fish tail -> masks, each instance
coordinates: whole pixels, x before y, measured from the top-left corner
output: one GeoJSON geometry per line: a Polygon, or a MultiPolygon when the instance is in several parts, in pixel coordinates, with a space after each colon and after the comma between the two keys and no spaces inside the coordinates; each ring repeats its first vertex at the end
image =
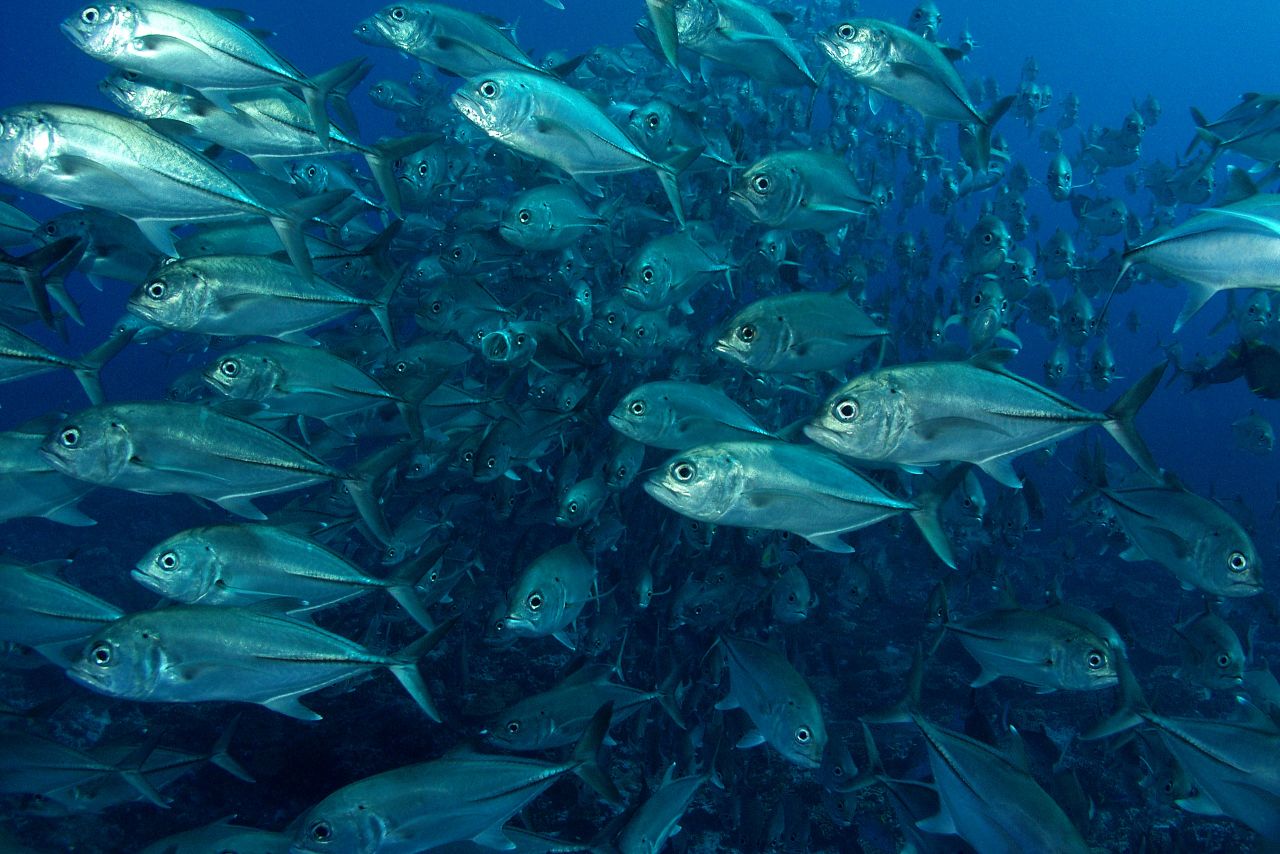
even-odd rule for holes
{"type": "Polygon", "coordinates": [[[332,209],[350,195],[350,190],[334,190],[299,200],[282,209],[276,209],[268,218],[297,270],[309,277],[313,274],[313,267],[306,245],[302,230],[303,225],[310,220],[332,209]]]}
{"type": "Polygon", "coordinates": [[[137,333],[138,329],[124,328],[82,358],[72,370],[80,383],[92,405],[101,405],[105,399],[100,380],[100,373],[105,364],[122,351],[137,333]]]}
{"type": "Polygon", "coordinates": [[[687,730],[688,726],[682,714],[676,692],[679,682],[679,669],[673,666],[670,673],[657,688],[658,702],[674,723],[682,730],[687,730]]]}
{"type": "Polygon", "coordinates": [[[678,223],[682,228],[685,224],[685,217],[683,204],[677,181],[679,175],[703,153],[704,147],[693,147],[670,161],[655,164],[659,180],[667,196],[678,223]]]}
{"type": "Polygon", "coordinates": [[[424,148],[440,138],[438,134],[416,134],[408,137],[394,139],[376,144],[364,155],[373,177],[390,211],[399,219],[403,216],[402,201],[394,171],[396,161],[424,148]]]}
{"type": "Polygon", "coordinates": [[[1121,692],[1120,707],[1110,716],[1079,736],[1083,740],[1099,740],[1126,731],[1140,724],[1146,716],[1151,715],[1151,710],[1131,670],[1126,656],[1122,654],[1116,656],[1115,666],[1121,692]]]}
{"type": "Polygon", "coordinates": [[[658,42],[664,56],[670,66],[683,74],[680,68],[677,55],[679,44],[675,8],[676,4],[675,0],[645,0],[658,42]]]}
{"type": "Polygon", "coordinates": [[[1168,363],[1165,361],[1156,366],[1125,392],[1106,412],[1107,419],[1102,426],[1146,473],[1158,479],[1163,479],[1162,472],[1136,427],[1135,418],[1138,412],[1159,385],[1168,363]]]}
{"type": "Polygon", "coordinates": [[[911,723],[919,713],[926,657],[921,644],[917,643],[913,655],[912,667],[908,677],[908,691],[901,701],[885,711],[862,716],[862,720],[873,723],[911,723]]]}
{"type": "Polygon", "coordinates": [[[442,718],[430,694],[418,666],[418,660],[431,651],[452,628],[457,619],[453,617],[441,624],[431,631],[396,654],[388,668],[423,711],[436,723],[442,723],[442,718]]]}
{"type": "Polygon", "coordinates": [[[388,580],[387,593],[425,630],[431,632],[436,624],[419,599],[414,588],[420,581],[442,558],[449,545],[447,541],[417,557],[403,563],[396,569],[388,580]]]}
{"type": "Polygon", "coordinates": [[[983,172],[987,171],[990,163],[992,134],[994,125],[1006,114],[1016,99],[1011,95],[998,99],[991,108],[981,115],[981,120],[974,129],[978,152],[979,161],[982,165],[983,172]]]}
{"type": "MultiPolygon", "coordinates": [[[[338,98],[345,100],[344,89],[348,90],[364,76],[354,77],[365,62],[364,58],[356,58],[309,79],[300,88],[309,113],[314,131],[322,142],[327,146],[330,134],[330,124],[327,112],[327,103],[336,90],[338,98]]],[[[346,115],[350,117],[350,108],[339,109],[346,115]]]]}
{"type": "Polygon", "coordinates": [[[389,544],[392,539],[392,534],[388,527],[386,520],[377,501],[373,495],[373,477],[369,475],[355,475],[344,479],[344,483],[359,514],[372,535],[383,544],[389,544]]]}
{"type": "Polygon", "coordinates": [[[61,278],[80,262],[86,248],[85,244],[79,237],[71,236],[42,246],[20,257],[14,257],[0,252],[0,257],[16,269],[39,316],[48,327],[54,327],[50,293],[79,325],[83,325],[83,321],[75,304],[71,301],[62,288],[61,278]]]}
{"type": "Polygon", "coordinates": [[[241,716],[237,715],[223,731],[211,750],[209,760],[213,764],[235,777],[247,783],[256,783],[255,779],[229,754],[230,743],[241,716]]]}
{"type": "Polygon", "coordinates": [[[940,581],[934,588],[930,595],[927,605],[927,618],[931,620],[936,617],[940,625],[941,630],[932,645],[928,653],[931,657],[937,650],[946,636],[948,627],[951,622],[945,582],[940,581]]]}
{"type": "Polygon", "coordinates": [[[611,779],[599,763],[599,754],[601,745],[610,725],[614,705],[611,701],[601,706],[593,716],[573,751],[572,760],[575,765],[574,773],[611,803],[620,805],[623,801],[620,793],[611,779]]]}
{"type": "Polygon", "coordinates": [[[389,303],[402,282],[408,264],[402,266],[388,277],[382,289],[372,302],[369,309],[385,335],[392,348],[395,348],[394,330],[389,315],[389,303]]]}
{"type": "Polygon", "coordinates": [[[917,507],[909,513],[926,541],[938,557],[951,569],[957,569],[954,553],[943,529],[940,516],[940,509],[951,492],[958,486],[965,476],[966,467],[962,465],[955,467],[936,484],[920,496],[917,501],[917,507]]]}
{"type": "Polygon", "coordinates": [[[142,769],[158,745],[160,737],[159,732],[154,732],[147,741],[122,759],[115,767],[122,779],[140,793],[145,799],[164,809],[169,809],[169,803],[146,778],[142,769]]]}

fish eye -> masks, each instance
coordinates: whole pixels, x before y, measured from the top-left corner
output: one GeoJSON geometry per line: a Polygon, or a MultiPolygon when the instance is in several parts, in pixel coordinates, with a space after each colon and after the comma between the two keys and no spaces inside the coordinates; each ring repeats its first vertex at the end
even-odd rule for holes
{"type": "Polygon", "coordinates": [[[167,289],[165,284],[160,281],[156,281],[149,284],[146,289],[147,295],[154,299],[159,300],[165,297],[167,289]]]}
{"type": "Polygon", "coordinates": [[[635,330],[635,334],[637,338],[644,338],[647,334],[646,328],[644,326],[640,326],[635,330]]]}
{"type": "Polygon", "coordinates": [[[1227,667],[1230,663],[1230,658],[1227,654],[1223,653],[1218,656],[1216,661],[1219,668],[1223,668],[1227,667]]]}
{"type": "Polygon", "coordinates": [[[811,731],[808,727],[802,726],[796,729],[794,736],[796,741],[801,744],[805,744],[809,742],[812,737],[811,731]]]}
{"type": "Polygon", "coordinates": [[[1001,306],[1001,312],[1007,312],[1009,305],[1007,299],[1002,299],[1001,306]]]}
{"type": "Polygon", "coordinates": [[[753,188],[760,194],[766,194],[770,191],[771,183],[768,176],[762,174],[755,177],[752,181],[753,188]]]}
{"type": "MultiPolygon", "coordinates": [[[[58,228],[56,224],[51,222],[45,226],[44,230],[47,235],[51,236],[56,235],[58,228]]],[[[1250,306],[1249,310],[1252,313],[1256,312],[1256,307],[1250,306]]]]}
{"type": "Polygon", "coordinates": [[[526,336],[524,334],[520,334],[515,337],[515,342],[517,346],[523,346],[526,340],[526,336]]]}
{"type": "Polygon", "coordinates": [[[646,116],[646,124],[650,129],[655,129],[661,124],[661,120],[658,114],[651,112],[646,116]]]}
{"type": "Polygon", "coordinates": [[[1227,563],[1230,571],[1237,573],[1243,572],[1248,568],[1249,562],[1246,556],[1241,551],[1234,551],[1229,555],[1227,563]]]}
{"type": "Polygon", "coordinates": [[[671,472],[677,481],[686,482],[692,480],[696,473],[696,469],[694,465],[686,461],[680,461],[672,466],[671,472]]]}
{"type": "Polygon", "coordinates": [[[456,247],[452,253],[452,257],[456,260],[460,260],[463,256],[463,251],[461,247],[456,247]]]}
{"type": "Polygon", "coordinates": [[[757,334],[757,328],[752,324],[743,324],[737,331],[737,337],[741,340],[748,343],[754,340],[757,334]]]}
{"type": "Polygon", "coordinates": [[[994,238],[990,232],[983,234],[982,238],[982,242],[985,246],[991,244],[994,238]]]}
{"type": "Polygon", "coordinates": [[[423,177],[426,177],[429,173],[429,168],[427,164],[423,163],[418,166],[418,174],[423,177]]]}
{"type": "Polygon", "coordinates": [[[486,468],[493,469],[496,465],[496,458],[493,456],[489,456],[486,461],[486,468]]]}
{"type": "Polygon", "coordinates": [[[526,604],[529,609],[533,611],[538,611],[544,603],[544,599],[540,592],[534,591],[529,594],[526,600],[526,604]]]}
{"type": "Polygon", "coordinates": [[[836,405],[831,409],[837,420],[848,423],[854,420],[858,417],[860,410],[858,402],[853,399],[844,399],[834,404],[836,405]]]}
{"type": "Polygon", "coordinates": [[[468,464],[472,463],[474,459],[474,453],[471,451],[465,451],[463,454],[463,461],[468,464]]]}
{"type": "Polygon", "coordinates": [[[567,512],[571,514],[575,514],[578,510],[578,504],[576,500],[570,502],[567,506],[567,512]]]}
{"type": "Polygon", "coordinates": [[[59,439],[62,445],[69,448],[75,447],[79,442],[81,434],[79,429],[75,427],[68,427],[61,432],[59,439]]]}
{"type": "MultiPolygon", "coordinates": [[[[312,824],[309,829],[309,833],[313,841],[321,843],[327,843],[331,841],[333,837],[333,830],[331,825],[326,821],[317,821],[312,824]]],[[[399,11],[403,17],[403,10],[398,8],[392,12],[399,11]]]]}
{"type": "Polygon", "coordinates": [[[970,508],[973,506],[973,502],[971,498],[965,496],[962,503],[965,508],[970,508]]]}
{"type": "Polygon", "coordinates": [[[158,565],[164,570],[171,571],[177,568],[180,562],[179,555],[174,551],[170,550],[161,554],[157,561],[158,565]]]}
{"type": "Polygon", "coordinates": [[[625,465],[624,466],[620,466],[616,469],[615,474],[618,479],[626,478],[628,469],[625,465]]]}
{"type": "Polygon", "coordinates": [[[519,733],[521,728],[520,722],[515,720],[508,722],[506,727],[507,731],[510,735],[515,735],[519,733]]]}
{"type": "Polygon", "coordinates": [[[309,178],[315,178],[317,174],[318,170],[316,166],[313,165],[308,167],[305,171],[306,176],[309,178]]]}
{"type": "Polygon", "coordinates": [[[404,373],[408,370],[409,366],[407,362],[402,360],[395,363],[394,370],[398,373],[404,373]]]}
{"type": "Polygon", "coordinates": [[[80,18],[83,23],[91,25],[95,24],[100,20],[101,14],[96,7],[87,7],[80,13],[80,18]]]}
{"type": "Polygon", "coordinates": [[[436,583],[439,581],[440,575],[437,570],[432,570],[428,576],[428,580],[432,583],[436,583]]]}
{"type": "Polygon", "coordinates": [[[636,416],[642,416],[646,413],[647,406],[644,400],[634,400],[628,408],[631,413],[636,416]]]}
{"type": "Polygon", "coordinates": [[[226,359],[220,364],[219,369],[222,374],[228,377],[235,377],[239,371],[239,365],[237,360],[233,359],[226,359]]]}
{"type": "Polygon", "coordinates": [[[441,302],[437,300],[431,304],[430,309],[433,314],[437,314],[441,313],[443,307],[441,302]]]}
{"type": "Polygon", "coordinates": [[[1106,662],[1105,655],[1100,651],[1095,649],[1089,651],[1086,660],[1087,666],[1092,670],[1100,669],[1106,662]]]}
{"type": "Polygon", "coordinates": [[[654,277],[654,272],[652,267],[647,265],[641,269],[641,277],[644,282],[649,283],[653,281],[654,277]]]}
{"type": "Polygon", "coordinates": [[[518,214],[518,221],[522,224],[526,224],[530,222],[532,218],[531,212],[527,209],[521,209],[518,214]]]}
{"type": "Polygon", "coordinates": [[[90,657],[94,664],[100,667],[105,667],[111,664],[113,656],[111,646],[104,642],[100,642],[93,647],[90,653],[90,657]]]}
{"type": "Polygon", "coordinates": [[[851,25],[846,23],[839,26],[836,31],[837,36],[843,40],[847,41],[852,40],[855,34],[855,28],[851,25]]]}
{"type": "Polygon", "coordinates": [[[498,87],[496,83],[492,81],[486,80],[479,85],[478,90],[481,96],[487,99],[492,99],[496,97],[498,93],[498,87]]]}
{"type": "Polygon", "coordinates": [[[983,298],[981,293],[975,293],[973,299],[973,304],[976,306],[982,304],[983,298]]]}

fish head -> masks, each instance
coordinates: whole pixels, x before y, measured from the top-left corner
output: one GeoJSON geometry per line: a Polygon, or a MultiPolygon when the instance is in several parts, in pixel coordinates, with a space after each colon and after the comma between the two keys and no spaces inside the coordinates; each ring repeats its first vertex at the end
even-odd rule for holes
{"type": "Polygon", "coordinates": [[[591,521],[604,496],[603,482],[596,478],[591,478],[574,485],[559,501],[555,523],[562,527],[578,527],[591,521]]]}
{"type": "Polygon", "coordinates": [[[1070,360],[1065,344],[1060,343],[1045,361],[1043,366],[1044,372],[1044,378],[1047,385],[1054,388],[1058,387],[1066,376],[1070,360]]]}
{"type": "Polygon", "coordinates": [[[499,226],[499,232],[504,239],[516,246],[527,249],[534,249],[551,238],[557,227],[550,209],[546,203],[526,201],[508,207],[499,226]]]}
{"type": "Polygon", "coordinates": [[[99,91],[122,109],[138,117],[146,119],[174,118],[183,119],[182,109],[183,97],[180,93],[165,89],[156,81],[130,70],[121,70],[112,74],[100,82],[99,91]]]}
{"type": "Polygon", "coordinates": [[[670,291],[673,281],[673,274],[670,261],[663,253],[656,251],[643,251],[628,265],[620,291],[623,299],[633,306],[643,309],[655,309],[662,305],[666,294],[670,291]]]}
{"type": "Polygon", "coordinates": [[[55,121],[37,106],[26,106],[0,111],[0,181],[20,187],[36,180],[48,167],[52,159],[57,156],[60,144],[55,121]]]}
{"type": "Polygon", "coordinates": [[[186,329],[195,326],[204,313],[213,293],[213,287],[202,271],[195,266],[176,263],[162,263],[130,297],[127,306],[129,312],[157,325],[173,329],[186,329]]]}
{"type": "Polygon", "coordinates": [[[362,792],[351,792],[349,786],[336,792],[307,812],[297,823],[290,851],[314,854],[371,854],[381,849],[388,834],[388,827],[377,811],[364,802],[366,795],[362,792]]]}
{"type": "Polygon", "coordinates": [[[790,341],[790,328],[785,317],[756,310],[750,307],[730,319],[715,341],[713,349],[716,353],[746,366],[762,370],[770,368],[787,348],[790,341]]]}
{"type": "Polygon", "coordinates": [[[423,44],[434,36],[438,27],[434,11],[428,4],[411,2],[387,6],[358,23],[353,32],[356,39],[368,45],[397,48],[412,53],[412,48],[423,44]]]}
{"type": "Polygon", "coordinates": [[[852,19],[838,23],[817,35],[815,40],[821,49],[843,70],[856,79],[869,77],[881,71],[889,61],[893,46],[891,33],[868,19],[852,19]]]}
{"type": "Polygon", "coordinates": [[[936,4],[930,0],[925,0],[915,7],[909,16],[908,28],[913,32],[930,41],[936,40],[938,29],[941,23],[942,15],[936,4]]]}
{"type": "Polygon", "coordinates": [[[1070,196],[1073,182],[1073,173],[1072,166],[1065,154],[1059,152],[1051,159],[1046,178],[1046,185],[1051,197],[1056,201],[1065,201],[1070,196]]]}
{"type": "Polygon", "coordinates": [[[615,448],[605,466],[606,487],[613,491],[617,491],[627,488],[637,475],[643,462],[644,445],[628,438],[614,444],[615,448]]]}
{"type": "Polygon", "coordinates": [[[308,195],[314,195],[336,188],[330,187],[330,173],[326,165],[316,160],[304,160],[292,162],[288,169],[290,180],[308,195]]]}
{"type": "Polygon", "coordinates": [[[788,242],[786,232],[779,230],[771,229],[760,236],[755,245],[756,251],[770,263],[775,266],[782,264],[786,259],[788,248],[788,242]]]}
{"type": "Polygon", "coordinates": [[[534,120],[537,103],[537,93],[531,80],[517,72],[494,71],[471,79],[454,93],[450,101],[467,119],[491,137],[501,140],[534,120]]]}
{"type": "Polygon", "coordinates": [[[65,36],[78,48],[91,57],[110,63],[128,54],[136,31],[141,22],[138,9],[128,4],[114,3],[101,3],[83,7],[62,21],[60,27],[65,36]]]}
{"type": "Polygon", "coordinates": [[[480,341],[480,352],[487,361],[498,364],[518,365],[526,363],[533,357],[537,344],[536,338],[529,332],[512,328],[507,328],[486,333],[480,341]]]}
{"type": "Polygon", "coordinates": [[[1063,640],[1059,648],[1053,651],[1054,663],[1059,670],[1058,677],[1061,685],[1072,690],[1096,690],[1116,685],[1118,681],[1116,657],[1124,654],[1122,650],[1117,650],[1104,639],[1086,631],[1073,634],[1063,640]]]}
{"type": "Polygon", "coordinates": [[[746,477],[746,473],[742,462],[731,449],[721,445],[705,445],[690,449],[673,457],[651,475],[645,485],[646,492],[661,504],[685,516],[711,522],[718,520],[739,503],[746,477]]]}
{"type": "Polygon", "coordinates": [[[68,676],[95,691],[112,696],[131,699],[147,699],[157,688],[168,662],[161,635],[150,623],[147,614],[124,618],[106,626],[103,630],[88,641],[66,672],[68,676]]]}
{"type": "Polygon", "coordinates": [[[1208,583],[1203,588],[1219,595],[1230,597],[1249,597],[1261,592],[1263,583],[1261,558],[1251,540],[1245,532],[1233,525],[1232,529],[1206,528],[1196,541],[1192,557],[1208,583]]]}
{"type": "Polygon", "coordinates": [[[772,731],[769,741],[786,759],[804,768],[819,769],[828,743],[828,736],[819,710],[806,708],[806,705],[785,697],[776,709],[768,726],[772,731]]]}
{"type": "Polygon", "coordinates": [[[41,454],[63,473],[98,484],[109,484],[127,468],[134,451],[127,425],[118,417],[114,407],[100,405],[68,417],[46,436],[40,448],[41,454]]]}
{"type": "Polygon", "coordinates": [[[784,158],[775,155],[766,157],[749,167],[738,181],[730,196],[730,203],[746,216],[762,224],[775,227],[784,225],[799,204],[803,186],[803,179],[798,169],[784,158]]]}
{"type": "Polygon", "coordinates": [[[647,151],[662,151],[670,142],[672,131],[672,106],[663,100],[654,100],[632,111],[628,119],[628,125],[635,137],[642,141],[647,151]]]}
{"type": "Polygon", "coordinates": [[[998,217],[989,214],[981,217],[966,239],[965,255],[971,274],[980,275],[997,271],[1007,258],[1011,243],[1011,235],[1005,223],[998,217]]]}
{"type": "Polygon", "coordinates": [[[636,441],[652,444],[671,428],[673,420],[673,412],[668,396],[652,384],[645,384],[633,390],[618,403],[609,416],[609,423],[621,433],[636,441]]]}
{"type": "Polygon", "coordinates": [[[869,374],[855,379],[831,395],[814,418],[804,429],[806,436],[819,445],[856,459],[879,460],[890,458],[898,446],[910,423],[909,399],[892,371],[869,374]]]}
{"type": "Polygon", "coordinates": [[[221,576],[222,565],[217,551],[200,528],[182,532],[162,542],[137,562],[130,574],[134,580],[158,594],[172,600],[193,603],[213,591],[221,576]]]}
{"type": "Polygon", "coordinates": [[[284,376],[284,370],[276,360],[265,354],[255,353],[250,350],[241,350],[225,354],[207,367],[203,375],[205,382],[215,390],[233,399],[263,400],[276,388],[284,376]]]}
{"type": "Polygon", "coordinates": [[[496,717],[485,730],[485,739],[495,746],[515,751],[536,750],[548,742],[554,733],[555,724],[550,715],[525,708],[516,707],[505,712],[496,717]]]}

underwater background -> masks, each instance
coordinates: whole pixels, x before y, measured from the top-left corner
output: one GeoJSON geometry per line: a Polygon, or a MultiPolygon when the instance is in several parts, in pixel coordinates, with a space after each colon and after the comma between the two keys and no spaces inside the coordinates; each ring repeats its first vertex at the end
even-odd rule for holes
{"type": "MultiPolygon", "coordinates": [[[[1136,422],[1154,458],[1188,491],[1217,503],[1249,534],[1262,564],[1261,595],[1226,600],[1188,589],[1156,562],[1122,560],[1123,536],[1092,512],[1079,453],[1096,441],[1114,465],[1113,481],[1134,467],[1100,430],[1028,454],[1016,465],[1039,497],[1028,502],[981,474],[988,512],[973,525],[942,513],[959,569],[948,570],[903,516],[847,536],[853,554],[829,553],[791,536],[723,526],[701,543],[636,482],[608,499],[585,535],[554,521],[568,459],[584,475],[612,452],[608,414],[633,386],[671,376],[680,357],[698,362],[691,375],[747,405],[750,371],[710,352],[717,331],[749,298],[789,290],[833,291],[840,259],[863,258],[868,311],[904,343],[883,358],[872,349],[843,372],[810,372],[793,392],[772,386],[747,408],[772,431],[810,416],[845,379],[885,364],[971,357],[962,308],[943,345],[905,339],[921,296],[945,320],[970,282],[961,243],[1000,189],[981,190],[936,209],[937,168],[917,202],[901,188],[910,165],[880,131],[889,122],[920,138],[935,133],[941,161],[958,162],[954,123],[929,124],[893,100],[862,112],[856,132],[822,136],[834,120],[827,93],[838,78],[813,36],[854,14],[907,25],[911,2],[759,3],[788,14],[784,28],[820,79],[809,128],[792,128],[789,118],[812,90],[759,85],[727,108],[745,130],[738,166],[681,186],[689,219],[706,219],[736,268],[694,299],[692,315],[666,307],[674,344],[656,351],[615,350],[570,371],[592,395],[539,450],[540,466],[519,470],[510,507],[494,509],[494,490],[447,460],[423,478],[395,474],[380,494],[391,527],[414,512],[429,520],[414,552],[438,543],[470,571],[432,615],[458,621],[420,667],[445,722],[432,723],[386,672],[339,682],[307,702],[324,720],[300,721],[246,703],[140,703],[92,692],[16,641],[0,661],[3,732],[34,732],[80,749],[158,741],[199,755],[234,726],[229,752],[255,782],[245,782],[208,763],[162,787],[167,810],[132,796],[108,805],[76,804],[14,783],[0,788],[0,850],[136,852],[167,836],[235,815],[235,824],[292,834],[298,817],[339,787],[404,764],[434,760],[460,744],[477,744],[502,708],[555,684],[581,662],[622,663],[619,681],[651,691],[670,679],[685,725],[677,728],[656,702],[615,728],[605,763],[631,809],[658,788],[672,762],[678,775],[708,773],[666,851],[896,851],[905,843],[898,815],[876,783],[833,798],[829,776],[761,748],[734,747],[747,727],[717,704],[727,686],[711,652],[718,636],[768,638],[803,676],[820,703],[830,739],[847,744],[859,771],[869,767],[860,718],[890,708],[906,694],[913,649],[930,652],[921,709],[934,724],[1004,744],[1011,723],[1022,735],[1032,776],[1070,816],[1093,851],[1264,851],[1276,846],[1229,815],[1199,815],[1178,806],[1163,784],[1176,773],[1152,736],[1105,742],[1078,739],[1117,707],[1117,690],[1041,693],[1010,678],[971,689],[975,662],[925,615],[939,582],[947,579],[950,610],[966,617],[995,607],[1006,584],[1025,608],[1040,608],[1056,584],[1066,600],[1104,615],[1125,639],[1130,665],[1159,714],[1235,720],[1237,689],[1203,690],[1189,675],[1187,640],[1177,630],[1210,605],[1237,635],[1251,671],[1280,660],[1280,615],[1270,574],[1280,558],[1280,473],[1274,453],[1244,448],[1238,423],[1252,412],[1273,424],[1280,412],[1242,381],[1191,383],[1242,339],[1235,318],[1223,318],[1252,292],[1219,294],[1175,333],[1172,329],[1187,293],[1181,280],[1137,265],[1107,310],[1105,333],[1116,362],[1114,382],[1092,383],[1088,365],[1097,337],[1075,348],[1058,393],[1100,413],[1157,364],[1173,363],[1136,422]],[[774,148],[824,148],[819,139],[844,139],[863,182],[896,189],[893,199],[833,241],[798,232],[790,252],[796,271],[760,274],[746,260],[763,228],[727,204],[728,190],[746,165],[774,148]],[[595,592],[574,627],[574,651],[548,636],[495,643],[487,630],[530,561],[574,536],[596,568],[595,592]],[[814,605],[797,621],[779,620],[773,586],[795,566],[806,576],[814,605]],[[718,618],[681,617],[683,585],[696,578],[704,596],[717,573],[737,579],[714,605],[718,618]],[[894,252],[895,238],[909,231],[928,252],[928,272],[908,276],[894,252]],[[662,594],[637,606],[635,588],[642,575],[662,594]],[[774,113],[762,123],[746,104],[774,113]]],[[[1059,228],[1075,235],[1082,270],[1156,233],[1150,164],[1188,164],[1196,130],[1190,107],[1215,119],[1251,93],[1271,91],[1280,23],[1273,3],[943,2],[936,37],[945,46],[969,30],[976,46],[956,67],[965,83],[992,79],[999,95],[1017,95],[1030,59],[1053,100],[1029,125],[1014,110],[995,127],[1009,154],[1002,173],[1025,166],[1028,234],[1012,242],[1036,253],[1059,228]],[[1088,237],[1069,203],[1049,198],[1042,131],[1057,125],[1068,92],[1079,97],[1079,118],[1060,132],[1080,193],[1126,205],[1135,229],[1088,237]],[[1091,126],[1114,128],[1152,98],[1162,110],[1146,127],[1136,163],[1090,172],[1080,157],[1091,126]]],[[[130,613],[157,607],[158,596],[130,578],[130,570],[162,540],[191,527],[244,521],[207,502],[97,487],[78,506],[97,524],[78,528],[31,516],[0,522],[1,560],[23,565],[68,558],[60,577],[130,613]]],[[[454,6],[514,23],[514,41],[534,59],[630,49],[627,60],[647,63],[639,84],[594,73],[589,59],[565,82],[632,105],[658,93],[654,80],[687,87],[660,57],[635,46],[643,2],[565,0],[563,12],[539,0],[457,1],[454,6]]],[[[366,96],[375,80],[408,81],[420,63],[351,35],[375,5],[260,0],[244,6],[275,52],[312,73],[364,55],[373,69],[349,97],[364,141],[408,133],[366,96]]],[[[6,2],[0,63],[0,107],[51,101],[119,111],[97,88],[110,68],[79,51],[58,29],[75,5],[6,2]]],[[[563,174],[514,166],[477,133],[461,148],[472,163],[421,212],[434,221],[392,247],[395,267],[440,253],[456,235],[452,218],[563,174]]],[[[180,376],[208,364],[236,341],[181,333],[134,340],[100,372],[107,402],[163,400],[180,376]]],[[[607,181],[594,209],[621,195],[653,211],[581,255],[599,307],[616,289],[628,258],[647,236],[676,226],[650,172],[607,181]]],[[[576,781],[557,783],[511,823],[584,845],[611,846],[630,814],[576,781]]],[[[58,354],[85,354],[112,335],[140,281],[95,284],[74,271],[65,283],[84,320],[21,329],[58,354]]],[[[85,393],[70,370],[0,384],[0,430],[86,408],[85,393]]],[[[318,614],[318,625],[382,652],[405,645],[420,630],[377,592],[318,614]]],[[[486,274],[510,315],[559,319],[566,298],[545,283],[550,256],[517,253],[486,274]]],[[[531,376],[474,358],[450,379],[483,387],[487,419],[530,412],[531,376]]],[[[349,464],[394,439],[395,430],[372,418],[349,431],[288,433],[349,464]]],[[[928,753],[913,727],[875,726],[879,752],[895,778],[930,779],[928,753]]],[[[1006,369],[1040,384],[1060,337],[1023,316],[1008,323],[1019,343],[1006,369]]],[[[1221,199],[1229,165],[1252,170],[1263,192],[1274,189],[1272,166],[1227,149],[1215,160],[1213,201],[1172,206],[1175,224],[1221,199]]],[[[397,562],[348,524],[325,544],[380,578],[397,562]]],[[[447,99],[464,81],[432,71],[422,132],[454,134],[440,122],[464,123],[447,99]]],[[[466,342],[461,330],[425,332],[414,320],[426,289],[391,305],[401,347],[432,337],[466,342]]],[[[320,504],[333,487],[324,483],[256,501],[268,516],[320,504]]],[[[5,185],[2,197],[40,223],[67,209],[35,193],[5,185]]],[[[709,103],[750,78],[722,68],[698,94],[709,103]]],[[[344,243],[360,247],[392,217],[372,209],[344,243]]],[[[649,447],[641,479],[658,470],[673,451],[649,447]]],[[[1105,283],[1086,295],[1096,313],[1119,267],[1114,256],[1105,283]]],[[[367,332],[341,320],[327,346],[367,332]]],[[[953,836],[932,838],[940,851],[969,850],[953,836]]],[[[1074,280],[1050,283],[1061,307],[1074,280]]],[[[1277,342],[1274,294],[1271,324],[1260,340],[1277,342]]],[[[221,162],[251,169],[246,159],[223,153],[221,162]]],[[[339,155],[359,175],[365,161],[339,155]]]]}

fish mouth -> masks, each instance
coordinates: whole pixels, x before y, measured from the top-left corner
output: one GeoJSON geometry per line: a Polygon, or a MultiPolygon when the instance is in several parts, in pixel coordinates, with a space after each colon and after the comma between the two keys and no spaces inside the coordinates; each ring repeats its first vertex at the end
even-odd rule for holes
{"type": "Polygon", "coordinates": [[[850,49],[833,38],[829,33],[819,32],[815,37],[815,42],[819,47],[829,58],[838,63],[843,64],[849,62],[850,49]]]}
{"type": "Polygon", "coordinates": [[[835,430],[818,423],[805,424],[802,429],[806,437],[817,444],[830,449],[838,449],[843,435],[835,430]]]}
{"type": "Polygon", "coordinates": [[[96,691],[105,692],[107,681],[104,676],[89,668],[83,661],[78,661],[65,670],[66,675],[72,679],[96,691]]]}
{"type": "Polygon", "coordinates": [[[375,17],[370,17],[362,21],[353,29],[352,34],[357,40],[370,45],[384,47],[394,47],[375,17]]]}
{"type": "Polygon", "coordinates": [[[136,582],[153,591],[162,595],[167,595],[161,588],[159,584],[159,579],[139,568],[135,568],[130,571],[130,575],[136,582]]]}
{"type": "Polygon", "coordinates": [[[644,490],[653,498],[666,506],[673,508],[684,499],[685,495],[662,482],[654,480],[648,480],[643,485],[644,490]]]}
{"type": "Polygon", "coordinates": [[[83,49],[87,42],[87,34],[81,31],[78,27],[75,22],[78,18],[69,18],[59,23],[59,28],[68,39],[77,47],[83,49]]]}

